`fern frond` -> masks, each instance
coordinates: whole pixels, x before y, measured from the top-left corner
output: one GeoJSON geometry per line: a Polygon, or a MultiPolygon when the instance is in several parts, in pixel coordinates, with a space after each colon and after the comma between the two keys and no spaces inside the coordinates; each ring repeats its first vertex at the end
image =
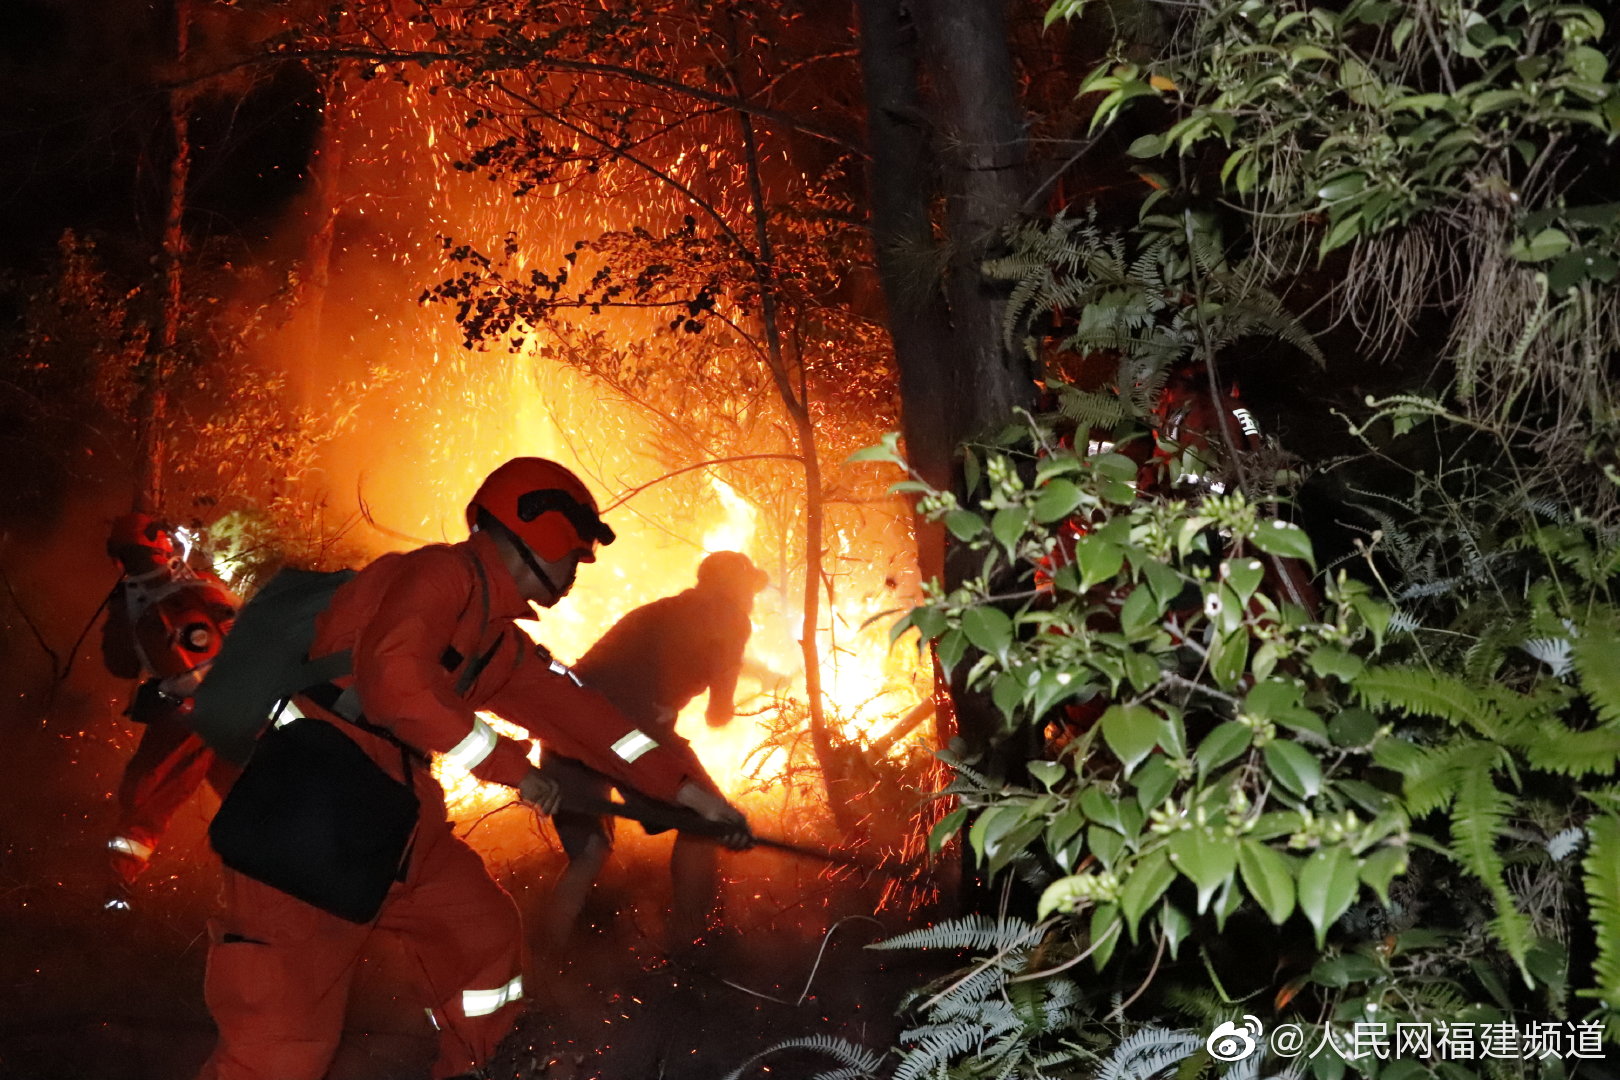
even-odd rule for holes
{"type": "Polygon", "coordinates": [[[1548,856],[1555,862],[1560,862],[1575,852],[1587,838],[1586,830],[1578,826],[1572,826],[1561,831],[1547,840],[1545,847],[1548,856]]]}
{"type": "Polygon", "coordinates": [[[839,1076],[840,1080],[859,1080],[876,1076],[885,1055],[844,1039],[829,1035],[819,1034],[783,1040],[755,1054],[736,1069],[726,1075],[724,1080],[737,1080],[755,1065],[769,1057],[779,1053],[798,1050],[822,1054],[834,1058],[843,1067],[835,1074],[824,1074],[830,1080],[833,1075],[839,1076]]]}
{"type": "Polygon", "coordinates": [[[1493,716],[1474,689],[1457,678],[1416,667],[1375,666],[1364,670],[1354,681],[1353,688],[1362,703],[1372,708],[1393,708],[1409,714],[1432,716],[1471,726],[1488,735],[1494,735],[1498,727],[1493,716]]]}
{"type": "Polygon", "coordinates": [[[1182,1061],[1203,1048],[1203,1039],[1192,1032],[1149,1027],[1127,1036],[1099,1069],[1095,1080],[1147,1080],[1169,1066],[1182,1061]]]}
{"type": "Polygon", "coordinates": [[[997,919],[981,914],[974,914],[901,934],[867,946],[873,949],[966,949],[986,951],[1000,951],[1013,948],[1030,940],[1035,928],[1025,920],[1014,917],[997,919]]]}
{"type": "Polygon", "coordinates": [[[1495,902],[1496,911],[1490,925],[1492,932],[1521,969],[1532,942],[1532,933],[1528,920],[1515,904],[1513,895],[1504,877],[1505,865],[1495,846],[1504,831],[1513,803],[1512,797],[1497,786],[1492,767],[1502,755],[1493,747],[1474,751],[1463,765],[1451,821],[1452,849],[1462,866],[1484,884],[1495,902]]]}
{"type": "Polygon", "coordinates": [[[1123,422],[1127,415],[1124,403],[1116,395],[1084,391],[1068,386],[1061,386],[1059,398],[1059,411],[1067,418],[1075,422],[1080,429],[1113,428],[1123,422]]]}
{"type": "Polygon", "coordinates": [[[1587,826],[1591,841],[1583,866],[1585,890],[1597,940],[1597,956],[1593,963],[1593,972],[1601,998],[1611,1010],[1620,1005],[1620,819],[1604,814],[1589,821],[1587,826]]]}
{"type": "Polygon", "coordinates": [[[988,1033],[984,1024],[966,1021],[950,1025],[930,1027],[902,1033],[902,1041],[918,1040],[918,1045],[904,1051],[894,1073],[893,1080],[917,1080],[931,1070],[970,1050],[981,1046],[988,1033]]]}
{"type": "Polygon", "coordinates": [[[1609,619],[1596,617],[1587,621],[1573,646],[1573,664],[1580,678],[1580,685],[1601,720],[1607,725],[1620,725],[1620,664],[1615,661],[1620,655],[1620,636],[1609,619]]]}
{"type": "Polygon", "coordinates": [[[1573,669],[1574,645],[1567,638],[1529,638],[1520,644],[1521,649],[1535,659],[1547,665],[1554,678],[1562,678],[1573,669]]]}
{"type": "Polygon", "coordinates": [[[1542,727],[1523,742],[1522,749],[1527,759],[1536,768],[1573,777],[1612,772],[1620,761],[1620,730],[1605,728],[1587,731],[1573,731],[1556,722],[1542,727]]]}

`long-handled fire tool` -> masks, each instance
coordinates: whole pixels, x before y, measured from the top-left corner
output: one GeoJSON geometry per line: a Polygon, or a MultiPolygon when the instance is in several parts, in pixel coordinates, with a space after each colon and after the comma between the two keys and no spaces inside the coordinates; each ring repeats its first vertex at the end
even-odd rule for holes
{"type": "MultiPolygon", "coordinates": [[[[730,827],[711,821],[684,807],[661,805],[656,808],[635,807],[613,800],[565,796],[560,806],[561,810],[595,816],[615,816],[660,829],[669,829],[718,839],[732,831],[730,827]]],[[[872,861],[818,847],[800,844],[755,834],[750,837],[749,847],[765,848],[862,871],[881,871],[885,869],[872,861]]]]}

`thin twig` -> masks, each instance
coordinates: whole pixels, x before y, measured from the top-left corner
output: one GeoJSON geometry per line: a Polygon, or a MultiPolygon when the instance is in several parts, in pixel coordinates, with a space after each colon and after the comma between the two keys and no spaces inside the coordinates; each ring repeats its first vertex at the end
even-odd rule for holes
{"type": "Polygon", "coordinates": [[[623,492],[602,508],[601,512],[606,513],[616,508],[643,491],[653,486],[690,471],[739,461],[767,459],[792,461],[803,464],[803,455],[776,453],[761,453],[735,456],[709,460],[680,468],[623,492]]]}

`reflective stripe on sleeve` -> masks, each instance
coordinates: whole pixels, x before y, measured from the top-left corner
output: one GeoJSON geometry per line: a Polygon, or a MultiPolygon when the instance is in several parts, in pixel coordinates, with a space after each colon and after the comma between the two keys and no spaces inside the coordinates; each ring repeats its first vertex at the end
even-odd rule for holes
{"type": "Polygon", "coordinates": [[[470,1018],[492,1014],[507,1004],[520,1000],[523,995],[523,983],[521,974],[514,977],[508,984],[494,989],[480,990],[465,990],[462,994],[462,1009],[463,1015],[470,1018]]]}
{"type": "Polygon", "coordinates": [[[494,731],[480,718],[474,717],[471,732],[444,756],[446,761],[464,770],[470,771],[482,763],[497,746],[498,738],[494,731]]]}
{"type": "Polygon", "coordinates": [[[306,718],[303,712],[293,700],[289,698],[276,710],[272,714],[272,725],[276,728],[282,727],[297,719],[306,718]]]}
{"type": "Polygon", "coordinates": [[[152,847],[133,838],[124,836],[116,836],[108,842],[108,848],[113,851],[133,857],[142,861],[148,860],[154,851],[152,847]]]}
{"type": "Polygon", "coordinates": [[[646,753],[658,745],[655,740],[640,730],[633,730],[612,744],[611,748],[614,753],[627,763],[633,763],[646,753]]]}

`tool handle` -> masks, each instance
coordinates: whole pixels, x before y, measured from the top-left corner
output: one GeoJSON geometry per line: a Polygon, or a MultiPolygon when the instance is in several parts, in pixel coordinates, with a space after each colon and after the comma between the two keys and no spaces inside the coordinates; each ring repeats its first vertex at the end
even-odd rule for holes
{"type": "MultiPolygon", "coordinates": [[[[716,838],[723,837],[732,831],[731,827],[705,818],[688,808],[661,803],[657,809],[643,809],[607,799],[564,797],[559,809],[566,811],[597,816],[615,816],[653,827],[716,838]]],[[[752,834],[749,847],[762,847],[802,857],[854,868],[871,869],[867,861],[843,855],[823,849],[752,834]]]]}

